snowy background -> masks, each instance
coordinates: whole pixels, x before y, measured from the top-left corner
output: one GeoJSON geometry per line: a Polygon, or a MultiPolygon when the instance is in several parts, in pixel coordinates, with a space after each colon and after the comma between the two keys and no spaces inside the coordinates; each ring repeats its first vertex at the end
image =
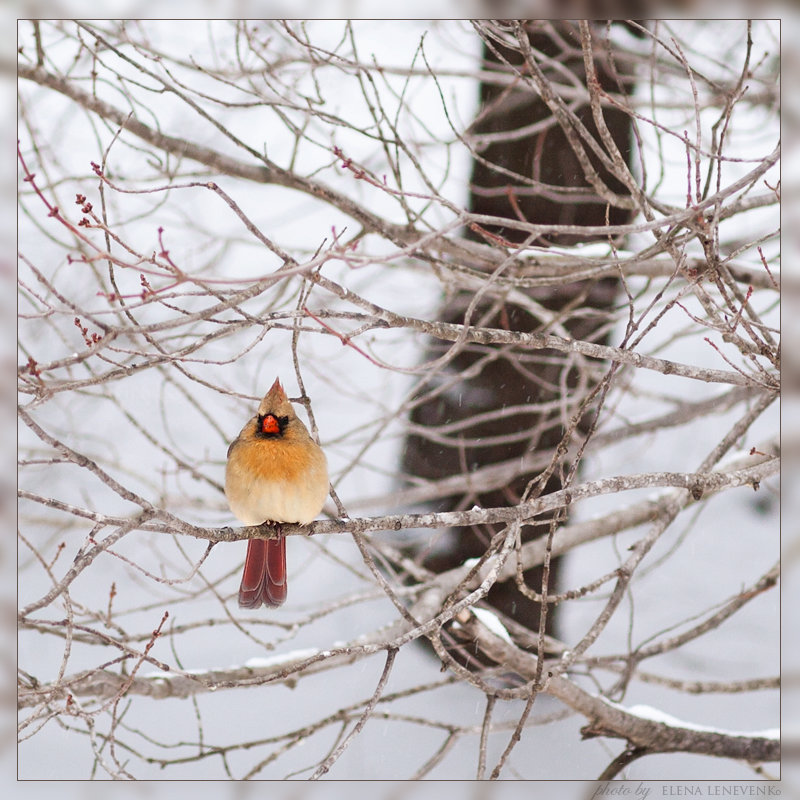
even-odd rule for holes
{"type": "MultiPolygon", "coordinates": [[[[188,367],[196,381],[147,370],[111,384],[55,394],[30,412],[43,426],[120,477],[127,486],[186,520],[208,528],[233,524],[220,485],[227,445],[276,374],[296,396],[289,325],[285,331],[248,329],[205,346],[188,367]],[[195,470],[178,469],[159,444],[165,445],[195,470]]],[[[153,582],[129,565],[174,579],[189,575],[206,548],[204,541],[137,532],[122,539],[100,569],[88,570],[72,586],[72,601],[88,609],[104,608],[114,581],[120,618],[129,630],[152,630],[168,608],[170,628],[215,618],[220,624],[158,641],[152,654],[188,669],[228,668],[254,659],[337,645],[395,619],[394,607],[379,595],[298,626],[331,600],[346,600],[373,587],[350,537],[289,541],[290,595],[286,606],[274,612],[241,613],[232,602],[245,545],[218,545],[192,581],[170,585],[153,582]],[[228,599],[227,607],[242,627],[220,620],[220,601],[202,589],[204,580],[228,599]]],[[[762,576],[779,556],[779,505],[774,481],[757,493],[745,488],[723,493],[681,517],[654,549],[621,609],[593,648],[595,654],[622,652],[672,625],[706,613],[762,576]]],[[[407,373],[380,369],[330,335],[301,336],[299,359],[336,490],[351,514],[384,513],[397,478],[403,419],[397,412],[415,380],[407,373]]],[[[223,744],[300,728],[372,693],[384,665],[381,654],[342,669],[304,678],[296,689],[281,685],[213,692],[196,700],[139,700],[128,709],[124,725],[143,741],[155,730],[179,750],[197,738],[199,718],[208,743],[223,744]]],[[[244,283],[273,271],[281,262],[245,233],[240,221],[210,191],[195,188],[151,195],[108,194],[112,214],[141,253],[159,249],[157,226],[162,226],[170,254],[190,273],[244,283]]],[[[774,590],[754,600],[712,634],[646,663],[647,670],[679,679],[727,681],[776,675],[780,661],[779,596],[774,590]]],[[[78,190],[100,205],[89,162],[99,161],[112,136],[62,96],[21,81],[23,152],[28,126],[40,132],[41,159],[57,166],[56,191],[65,210],[78,190]]],[[[741,414],[742,406],[679,428],[619,443],[587,459],[582,480],[655,471],[692,472],[741,414]]],[[[249,217],[301,262],[334,230],[353,229],[352,220],[299,193],[222,177],[218,181],[249,217]]],[[[356,26],[362,57],[399,67],[412,63],[424,33],[426,56],[434,70],[470,71],[480,54],[479,41],[466,22],[364,22],[356,26]]],[[[619,749],[619,742],[579,741],[584,718],[574,715],[529,729],[511,759],[509,777],[588,780],[596,776],[619,749]]],[[[444,729],[375,717],[341,758],[330,778],[377,779],[411,775],[441,743],[444,729]]],[[[758,731],[778,727],[779,693],[689,695],[634,681],[624,705],[648,704],[692,723],[730,730],[758,731]]],[[[397,313],[432,319],[442,292],[435,277],[399,260],[355,270],[343,262],[326,264],[326,276],[397,313]]],[[[109,306],[96,296],[96,277],[64,261],[61,235],[27,196],[19,220],[19,248],[60,290],[103,315],[109,306]]],[[[485,698],[470,686],[457,684],[406,700],[402,714],[476,726],[476,736],[461,738],[428,778],[471,778],[485,698]]],[[[92,755],[85,739],[52,720],[19,746],[20,779],[77,779],[91,776],[92,755]]],[[[20,474],[20,488],[112,514],[127,515],[132,507],[72,465],[51,463],[44,453],[20,474]]],[[[145,29],[150,46],[200,60],[232,58],[230,26],[196,22],[150,22],[145,29]]],[[[616,399],[601,431],[653,417],[667,391],[680,401],[710,396],[704,384],[637,373],[637,391],[616,399]]],[[[631,779],[753,779],[747,765],[686,755],[651,756],[628,770],[631,779]]],[[[52,557],[61,541],[67,545],[53,571],[61,576],[92,526],[59,527],[40,507],[20,504],[22,534],[52,557]]],[[[224,150],[229,146],[213,126],[191,115],[168,94],[150,95],[147,109],[165,132],[224,150]]],[[[642,529],[575,549],[567,560],[563,586],[579,586],[615,564],[642,529]]],[[[291,157],[292,144],[283,128],[233,108],[218,121],[282,165],[291,157]]],[[[324,168],[324,181],[389,217],[396,212],[388,198],[333,167],[320,132],[320,148],[303,151],[303,173],[324,168]]],[[[713,350],[698,351],[697,339],[679,336],[688,319],[678,313],[666,316],[648,351],[681,362],[724,368],[713,350]]],[[[26,631],[19,639],[19,665],[42,681],[55,680],[64,655],[64,641],[26,631]]],[[[463,206],[470,165],[464,150],[422,152],[445,195],[463,206]]],[[[333,727],[259,772],[261,778],[303,777],[335,741],[333,727]]],[[[438,663],[420,648],[402,648],[386,692],[441,679],[438,663]]],[[[386,331],[359,340],[376,356],[411,369],[420,359],[420,339],[402,331],[386,331]]],[[[38,363],[66,357],[84,346],[69,319],[59,339],[22,320],[21,337],[35,344],[38,363]]],[[[432,140],[450,134],[435,85],[419,82],[407,102],[432,140]]],[[[112,148],[110,178],[126,186],[146,184],[147,153],[130,146],[132,137],[112,148]]],[[[477,84],[444,76],[441,86],[457,126],[467,125],[476,112],[477,84]]],[[[28,548],[19,546],[19,607],[45,594],[52,584],[28,548]]],[[[779,131],[757,112],[738,122],[739,146],[760,156],[772,149],[779,131]]],[[[351,85],[319,85],[326,111],[355,123],[365,111],[351,85]]],[[[562,639],[578,640],[601,608],[603,594],[564,606],[562,639]]],[[[685,152],[664,152],[667,166],[661,200],[680,204],[685,196],[685,152]]],[[[221,762],[211,759],[170,766],[170,779],[225,778],[221,762]]],[[[379,153],[352,130],[340,128],[333,143],[377,169],[379,153]]],[[[739,454],[776,434],[778,407],[773,407],[748,433],[739,454]]],[[[729,23],[706,63],[734,56],[743,26],[729,23]]],[[[49,28],[47,53],[66,71],[76,44],[49,28]]],[[[67,672],[96,666],[96,653],[73,643],[67,672]]],[[[340,41],[343,26],[336,22],[312,24],[315,44],[340,41]]],[[[614,495],[584,503],[577,518],[602,514],[621,501],[614,495]]],[[[742,218],[754,231],[775,229],[774,207],[742,218]]],[[[756,48],[778,54],[776,26],[760,24],[756,48]]],[[[230,754],[229,769],[238,778],[255,764],[248,751],[230,754]]],[[[558,702],[542,696],[533,717],[547,720],[564,710],[558,702]]],[[[41,444],[21,425],[19,450],[36,453],[41,444]]],[[[159,767],[136,761],[137,778],[166,777],[159,767]]],[[[522,706],[505,702],[497,716],[515,723],[522,706]]],[[[99,84],[98,95],[119,104],[119,92],[112,84],[99,84]]],[[[308,301],[311,308],[337,306],[317,289],[308,301]]],[[[137,292],[139,275],[121,275],[122,291],[137,292]]],[[[777,326],[778,310],[770,298],[761,308],[777,326]]],[[[31,27],[22,22],[19,41],[30,51],[31,27]]],[[[139,318],[157,323],[161,310],[144,307],[139,318]]],[[[498,758],[508,733],[493,740],[489,755],[498,758]]],[[[675,109],[675,127],[693,121],[681,107],[675,109]]],[[[274,308],[294,309],[292,297],[277,297],[274,308]]],[[[772,259],[778,248],[774,238],[763,245],[772,259]]],[[[32,274],[21,265],[20,276],[33,286],[32,274]]],[[[402,75],[386,80],[400,92],[402,75]]]]}

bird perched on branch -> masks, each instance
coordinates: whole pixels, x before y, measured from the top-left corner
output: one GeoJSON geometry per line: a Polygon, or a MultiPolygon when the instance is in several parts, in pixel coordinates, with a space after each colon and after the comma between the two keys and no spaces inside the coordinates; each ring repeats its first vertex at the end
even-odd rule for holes
{"type": "Polygon", "coordinates": [[[258,413],[247,422],[228,450],[225,481],[225,493],[232,512],[244,524],[250,526],[272,523],[277,527],[278,537],[268,540],[253,538],[249,540],[243,575],[238,596],[239,607],[258,608],[263,603],[269,606],[279,606],[285,601],[287,593],[286,546],[280,523],[308,524],[320,513],[329,490],[326,458],[294,411],[278,378],[258,406],[258,413]]]}

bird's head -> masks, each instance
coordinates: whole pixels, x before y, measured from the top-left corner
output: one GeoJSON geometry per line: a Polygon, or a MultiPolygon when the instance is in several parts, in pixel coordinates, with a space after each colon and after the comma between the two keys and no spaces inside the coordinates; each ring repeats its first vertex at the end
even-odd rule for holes
{"type": "Polygon", "coordinates": [[[281,436],[287,424],[297,418],[294,410],[278,378],[276,378],[273,384],[260,403],[257,416],[259,433],[265,436],[281,436]]]}

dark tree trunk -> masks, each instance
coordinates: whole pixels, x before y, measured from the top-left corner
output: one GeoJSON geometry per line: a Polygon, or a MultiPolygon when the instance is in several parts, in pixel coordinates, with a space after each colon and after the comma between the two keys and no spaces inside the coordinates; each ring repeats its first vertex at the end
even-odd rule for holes
{"type": "MultiPolygon", "coordinates": [[[[427,398],[413,409],[411,422],[432,430],[481,414],[487,417],[450,433],[447,441],[417,433],[407,436],[403,465],[408,476],[437,480],[537,452],[553,452],[564,434],[566,421],[558,409],[544,413],[523,407],[557,400],[575,386],[576,374],[563,352],[468,345],[426,386],[427,398]],[[524,408],[510,416],[491,413],[517,406],[524,408]],[[457,380],[458,374],[478,370],[466,380],[457,380]]],[[[480,86],[480,108],[471,133],[482,134],[516,131],[543,120],[552,120],[547,129],[507,141],[488,143],[473,160],[469,207],[475,212],[541,224],[599,226],[629,222],[629,211],[607,206],[590,187],[570,143],[544,103],[522,80],[505,86],[487,81],[480,86]]],[[[608,313],[619,291],[616,278],[529,290],[529,296],[548,309],[563,311],[560,321],[575,339],[606,342],[608,313]]],[[[537,62],[548,76],[558,76],[546,59],[555,59],[586,85],[577,24],[544,21],[525,24],[537,62]]],[[[439,573],[483,554],[496,530],[495,525],[447,530],[416,556],[426,567],[439,573]]],[[[439,499],[430,506],[440,511],[516,504],[533,474],[527,473],[499,488],[472,491],[439,499]]],[[[495,299],[480,304],[469,320],[473,324],[523,331],[547,331],[547,327],[527,309],[495,299]]],[[[540,605],[524,596],[511,581],[493,586],[488,599],[497,609],[535,633],[539,629],[540,605]]],[[[512,75],[510,66],[524,62],[519,52],[492,42],[484,47],[485,69],[512,75]]],[[[631,130],[628,115],[612,108],[605,110],[605,119],[620,152],[629,159],[631,130]]],[[[468,237],[503,248],[497,236],[510,243],[522,243],[528,234],[506,225],[467,231],[468,237]]],[[[447,298],[438,319],[461,323],[473,294],[460,292],[447,298]]],[[[533,243],[538,246],[575,244],[599,237],[571,235],[542,238],[533,243]]],[[[620,77],[611,73],[600,58],[596,61],[602,87],[618,93],[620,77]]],[[[611,191],[624,195],[624,187],[590,155],[593,164],[611,191]]],[[[547,518],[540,525],[523,527],[523,541],[548,533],[547,518]]],[[[525,572],[525,582],[538,593],[542,588],[541,568],[525,572]]],[[[591,133],[596,131],[588,104],[576,112],[591,133]]],[[[439,356],[450,344],[430,342],[427,358],[439,356]]],[[[545,493],[561,488],[561,479],[557,470],[546,484],[545,493]]],[[[556,614],[549,613],[548,633],[555,632],[556,614]]],[[[555,587],[551,571],[550,592],[555,587]]],[[[594,29],[602,36],[603,26],[594,29]]]]}

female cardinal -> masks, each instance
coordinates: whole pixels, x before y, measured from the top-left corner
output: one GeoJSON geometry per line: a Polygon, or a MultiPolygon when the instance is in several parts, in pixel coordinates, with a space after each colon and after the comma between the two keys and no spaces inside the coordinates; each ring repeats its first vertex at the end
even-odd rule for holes
{"type": "MultiPolygon", "coordinates": [[[[287,522],[305,524],[313,520],[321,510],[329,490],[326,458],[294,411],[278,378],[261,402],[257,414],[248,421],[228,450],[225,483],[225,493],[232,512],[243,524],[251,526],[269,522],[276,523],[287,522]]],[[[238,599],[240,608],[258,608],[263,603],[270,606],[280,606],[287,597],[286,549],[285,538],[280,534],[277,539],[250,539],[238,599]]]]}

